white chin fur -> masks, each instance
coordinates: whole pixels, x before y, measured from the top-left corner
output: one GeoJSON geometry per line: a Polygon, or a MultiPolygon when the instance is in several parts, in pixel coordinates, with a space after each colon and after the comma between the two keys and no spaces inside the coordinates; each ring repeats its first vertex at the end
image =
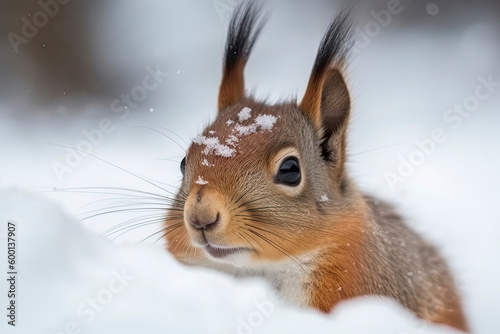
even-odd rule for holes
{"type": "Polygon", "coordinates": [[[236,268],[240,268],[247,267],[250,265],[250,256],[248,252],[242,252],[234,254],[231,254],[221,258],[217,258],[212,256],[205,250],[203,250],[203,251],[205,255],[209,260],[213,262],[218,263],[228,264],[236,268]]]}

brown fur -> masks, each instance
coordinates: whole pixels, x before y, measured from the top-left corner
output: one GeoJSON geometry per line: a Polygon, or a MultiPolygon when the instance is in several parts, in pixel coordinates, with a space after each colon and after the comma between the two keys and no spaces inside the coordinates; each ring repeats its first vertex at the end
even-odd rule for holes
{"type": "MultiPolygon", "coordinates": [[[[180,190],[166,220],[167,249],[183,263],[214,268],[239,276],[262,276],[268,278],[287,300],[298,305],[312,307],[327,313],[342,300],[358,296],[375,295],[392,298],[422,319],[448,325],[466,331],[467,327],[459,296],[448,267],[435,248],[410,229],[389,206],[364,195],[353,185],[345,171],[346,136],[351,106],[348,89],[342,74],[346,47],[335,43],[347,43],[346,16],[342,15],[332,25],[323,39],[305,96],[301,103],[292,102],[270,105],[242,95],[244,61],[224,73],[219,95],[219,114],[215,121],[209,125],[187,151],[185,173],[180,190]],[[294,156],[299,163],[302,179],[298,185],[291,186],[277,182],[276,174],[281,162],[288,156],[294,156]],[[272,117],[276,122],[271,129],[255,128],[248,134],[235,137],[238,127],[255,126],[257,117],[272,117]],[[233,149],[231,156],[218,153],[206,145],[205,139],[215,140],[226,149],[233,149]],[[218,258],[209,254],[208,247],[236,251],[230,255],[218,258]],[[245,108],[251,108],[250,119],[240,119],[240,112],[245,108]],[[194,221],[213,222],[211,226],[195,227],[194,221]]],[[[251,3],[239,8],[231,24],[233,34],[242,32],[235,28],[240,20],[247,25],[237,45],[246,45],[245,37],[257,35],[251,23],[257,20],[246,16],[257,15],[251,3]]],[[[229,40],[234,40],[230,30],[229,40]]]]}
{"type": "Polygon", "coordinates": [[[325,79],[317,74],[313,73],[311,76],[304,96],[299,107],[308,115],[318,127],[321,127],[321,117],[320,110],[321,100],[321,96],[325,79]]]}
{"type": "Polygon", "coordinates": [[[243,74],[245,63],[242,61],[240,61],[235,68],[230,71],[224,73],[221,85],[220,85],[218,101],[218,111],[222,110],[238,101],[239,100],[244,97],[245,92],[244,81],[244,72],[243,74]]]}
{"type": "Polygon", "coordinates": [[[229,30],[223,67],[223,76],[219,91],[218,104],[218,108],[219,112],[243,98],[245,93],[244,76],[244,69],[250,53],[263,25],[263,21],[259,20],[260,14],[260,7],[254,3],[248,6],[239,6],[235,11],[229,25],[229,30]]]}

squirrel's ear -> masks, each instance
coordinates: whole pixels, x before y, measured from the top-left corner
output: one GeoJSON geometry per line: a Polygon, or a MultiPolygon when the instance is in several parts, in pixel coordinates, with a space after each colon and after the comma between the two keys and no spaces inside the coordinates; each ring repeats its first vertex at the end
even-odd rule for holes
{"type": "Polygon", "coordinates": [[[265,20],[261,18],[261,6],[255,1],[244,1],[235,10],[228,28],[228,34],[225,49],[225,54],[223,68],[223,76],[219,91],[218,104],[218,110],[219,112],[243,98],[245,94],[244,73],[244,69],[254,44],[263,26],[265,20]]]}
{"type": "Polygon", "coordinates": [[[324,137],[327,138],[331,137],[333,133],[339,133],[343,128],[347,127],[351,107],[351,103],[349,91],[340,69],[332,68],[327,71],[326,77],[322,88],[320,108],[320,119],[321,125],[324,130],[324,137]]]}
{"type": "Polygon", "coordinates": [[[336,67],[326,70],[320,83],[315,84],[312,89],[310,81],[308,89],[299,107],[305,115],[309,117],[319,132],[322,132],[325,137],[330,137],[332,133],[337,131],[348,119],[351,104],[349,92],[348,88],[342,74],[341,69],[336,67]]]}
{"type": "Polygon", "coordinates": [[[318,129],[329,126],[333,118],[338,118],[334,115],[340,114],[343,106],[348,113],[349,97],[347,87],[341,73],[341,69],[345,68],[346,60],[349,51],[354,41],[352,30],[351,9],[347,9],[340,12],[331,24],[325,34],[320,44],[315,61],[304,96],[299,107],[305,115],[309,117],[318,129]],[[322,121],[327,121],[326,125],[322,121]],[[339,99],[336,103],[336,97],[339,99]]]}
{"type": "Polygon", "coordinates": [[[340,70],[332,67],[327,73],[325,81],[323,85],[320,110],[322,128],[324,141],[322,145],[322,153],[325,160],[334,162],[335,166],[335,176],[338,181],[343,175],[346,150],[346,138],[351,106],[351,102],[349,92],[346,83],[340,70]]]}
{"type": "Polygon", "coordinates": [[[324,139],[322,148],[324,159],[335,162],[337,175],[342,176],[345,155],[345,135],[350,112],[351,103],[348,88],[341,72],[345,67],[347,55],[354,40],[351,27],[352,23],[350,16],[352,10],[344,10],[334,20],[322,39],[305,94],[299,106],[300,110],[311,120],[320,135],[324,139]]]}

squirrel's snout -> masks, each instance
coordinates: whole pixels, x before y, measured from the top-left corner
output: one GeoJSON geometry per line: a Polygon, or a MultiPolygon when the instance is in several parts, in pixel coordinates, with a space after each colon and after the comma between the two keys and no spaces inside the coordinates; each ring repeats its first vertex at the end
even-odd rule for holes
{"type": "Polygon", "coordinates": [[[189,218],[189,223],[195,228],[199,230],[204,229],[202,230],[207,230],[212,229],[216,227],[220,219],[220,213],[219,215],[218,211],[214,217],[213,214],[207,213],[209,214],[202,214],[198,213],[193,215],[189,218]]]}
{"type": "Polygon", "coordinates": [[[209,191],[202,192],[201,190],[195,191],[190,193],[186,202],[184,210],[184,214],[186,221],[186,223],[196,230],[204,230],[206,231],[215,229],[217,226],[221,225],[222,215],[221,207],[223,206],[223,199],[219,194],[209,191]]]}

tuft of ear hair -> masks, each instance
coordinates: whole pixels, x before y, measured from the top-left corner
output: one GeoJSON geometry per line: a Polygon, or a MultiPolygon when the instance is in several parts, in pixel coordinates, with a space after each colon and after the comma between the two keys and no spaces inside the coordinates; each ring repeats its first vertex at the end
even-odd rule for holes
{"type": "Polygon", "coordinates": [[[245,94],[244,75],[244,69],[254,44],[265,22],[261,15],[261,5],[254,1],[243,1],[235,10],[229,25],[228,34],[225,49],[225,54],[223,68],[223,76],[219,91],[218,104],[218,108],[219,112],[243,98],[245,94]]]}
{"type": "Polygon", "coordinates": [[[353,30],[352,7],[340,12],[328,28],[320,44],[318,51],[304,96],[300,104],[299,108],[311,121],[324,140],[322,149],[325,160],[335,162],[336,168],[335,172],[337,180],[342,176],[345,157],[346,133],[351,107],[350,94],[342,73],[345,69],[348,53],[355,41],[353,30]]]}

